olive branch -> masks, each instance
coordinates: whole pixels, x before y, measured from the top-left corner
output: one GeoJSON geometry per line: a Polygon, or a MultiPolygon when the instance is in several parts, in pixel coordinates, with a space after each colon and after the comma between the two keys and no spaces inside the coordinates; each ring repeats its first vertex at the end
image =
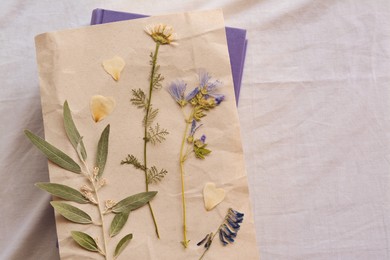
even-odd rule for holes
{"type": "MultiPolygon", "coordinates": [[[[107,259],[111,259],[107,251],[108,236],[113,237],[117,235],[124,227],[128,219],[131,212],[147,204],[157,193],[156,191],[144,192],[127,197],[118,202],[111,200],[106,200],[103,205],[98,191],[106,185],[106,179],[102,177],[105,169],[108,153],[110,125],[106,126],[101,134],[98,144],[96,153],[95,168],[89,169],[87,161],[87,153],[82,138],[79,133],[73,120],[69,106],[67,101],[64,102],[63,114],[65,131],[70,142],[74,148],[78,156],[81,166],[73,159],[62,151],[43,139],[25,129],[25,133],[28,138],[47,158],[51,162],[65,170],[78,174],[82,174],[89,183],[81,186],[80,191],[69,186],[57,183],[36,183],[37,187],[63,200],[80,204],[90,204],[98,210],[99,216],[99,220],[93,220],[89,214],[83,210],[71,204],[60,201],[52,201],[50,204],[54,207],[55,211],[71,222],[81,224],[90,224],[100,227],[101,233],[103,240],[103,245],[99,245],[99,242],[90,235],[80,231],[71,231],[71,236],[76,243],[86,250],[99,253],[107,259]],[[111,213],[114,214],[108,233],[104,224],[104,216],[111,213]]],[[[117,244],[112,258],[116,259],[129,243],[134,236],[130,233],[121,238],[117,244]]]]}

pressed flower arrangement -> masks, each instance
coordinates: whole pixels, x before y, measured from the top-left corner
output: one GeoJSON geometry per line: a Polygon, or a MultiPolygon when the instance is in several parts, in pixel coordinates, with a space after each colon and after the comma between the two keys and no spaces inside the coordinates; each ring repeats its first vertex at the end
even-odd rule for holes
{"type": "Polygon", "coordinates": [[[66,156],[57,148],[29,132],[25,132],[55,165],[50,163],[49,172],[52,183],[37,183],[38,187],[52,194],[55,198],[52,204],[55,210],[60,257],[66,259],[209,259],[240,258],[257,259],[250,204],[247,200],[246,179],[241,152],[239,131],[224,30],[223,17],[217,12],[210,12],[205,15],[195,12],[146,18],[131,22],[123,22],[44,35],[37,40],[37,54],[40,72],[43,115],[47,139],[65,152],[66,156]],[[172,48],[178,41],[172,28],[161,23],[172,24],[180,36],[179,46],[172,48]],[[244,216],[229,207],[245,213],[245,225],[241,225],[244,216]],[[70,100],[73,109],[72,114],[65,100],[70,100]],[[207,234],[207,237],[197,247],[196,243],[207,234]]]}
{"type": "Polygon", "coordinates": [[[185,93],[187,85],[184,81],[180,80],[173,81],[168,87],[168,91],[173,98],[180,107],[183,113],[184,119],[184,130],[181,143],[179,158],[181,187],[182,206],[183,228],[183,239],[181,242],[185,249],[188,247],[189,243],[187,236],[187,217],[185,191],[185,162],[192,154],[199,159],[204,159],[212,152],[207,147],[206,136],[202,135],[198,138],[195,137],[196,131],[203,125],[198,123],[206,116],[208,111],[218,106],[224,99],[224,95],[216,93],[218,88],[221,84],[221,82],[217,80],[213,80],[208,72],[201,68],[198,73],[199,83],[187,96],[185,93]],[[189,112],[185,109],[189,106],[189,112]]]}

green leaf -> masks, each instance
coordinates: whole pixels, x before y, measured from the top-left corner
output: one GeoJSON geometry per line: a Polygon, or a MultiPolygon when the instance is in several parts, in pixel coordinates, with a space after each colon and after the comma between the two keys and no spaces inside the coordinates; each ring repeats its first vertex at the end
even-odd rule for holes
{"type": "Polygon", "coordinates": [[[34,185],[41,189],[46,191],[53,195],[66,200],[72,201],[83,204],[89,203],[89,200],[85,198],[82,194],[82,193],[77,190],[65,185],[53,183],[37,183],[34,185]]]}
{"type": "Polygon", "coordinates": [[[96,160],[96,165],[99,169],[97,177],[99,178],[102,176],[105,166],[107,158],[108,152],[109,135],[110,129],[110,125],[107,125],[105,129],[103,131],[99,140],[98,145],[96,160]]]}
{"type": "Polygon", "coordinates": [[[71,231],[71,235],[75,242],[85,249],[95,252],[99,252],[99,250],[98,246],[96,242],[92,237],[87,234],[83,232],[77,231],[71,231]]]}
{"type": "Polygon", "coordinates": [[[157,193],[157,191],[153,191],[149,192],[142,192],[128,197],[124,199],[119,202],[112,208],[112,212],[117,213],[126,212],[131,211],[143,206],[151,200],[157,193]]]}
{"type": "Polygon", "coordinates": [[[27,130],[24,131],[26,135],[35,146],[52,162],[62,168],[78,174],[81,173],[81,169],[79,165],[71,158],[63,152],[46,141],[27,130]]]}
{"type": "Polygon", "coordinates": [[[129,243],[133,236],[132,234],[127,234],[129,235],[124,236],[118,243],[115,249],[114,256],[114,258],[118,257],[118,256],[126,247],[129,243]]]}
{"type": "Polygon", "coordinates": [[[116,214],[112,221],[110,228],[110,237],[112,237],[118,234],[127,222],[130,212],[130,211],[126,212],[123,212],[116,214]]]}
{"type": "Polygon", "coordinates": [[[71,143],[76,151],[77,151],[78,153],[80,148],[80,153],[83,160],[86,160],[87,156],[86,150],[84,144],[80,135],[77,129],[73,120],[69,106],[67,101],[65,101],[64,104],[63,113],[64,121],[64,125],[66,133],[71,143]]]}
{"type": "Polygon", "coordinates": [[[92,223],[92,220],[90,216],[85,212],[78,208],[68,204],[61,202],[55,201],[50,202],[50,203],[57,212],[67,219],[73,222],[81,224],[88,224],[92,223]]]}

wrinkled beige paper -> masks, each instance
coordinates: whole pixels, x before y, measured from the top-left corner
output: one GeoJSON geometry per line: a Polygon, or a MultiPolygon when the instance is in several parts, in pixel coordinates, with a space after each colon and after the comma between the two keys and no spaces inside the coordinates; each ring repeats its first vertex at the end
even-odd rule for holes
{"type": "MultiPolygon", "coordinates": [[[[152,203],[160,229],[161,239],[156,238],[153,222],[147,207],[141,208],[131,213],[127,224],[119,234],[108,241],[108,253],[111,257],[117,242],[126,234],[133,233],[133,239],[118,259],[198,259],[204,250],[196,245],[207,233],[217,230],[229,206],[246,214],[235,243],[223,248],[217,237],[204,259],[259,259],[253,219],[250,203],[240,135],[239,122],[236,107],[222,11],[206,11],[160,16],[83,28],[42,34],[36,37],[37,58],[39,67],[42,105],[46,139],[77,160],[76,154],[66,137],[63,125],[62,108],[64,101],[68,100],[75,121],[87,149],[89,165],[92,169],[98,140],[102,131],[107,124],[111,125],[109,152],[104,175],[109,184],[100,190],[100,196],[103,200],[112,199],[118,201],[130,195],[145,191],[144,174],[129,165],[120,165],[121,160],[131,153],[141,159],[143,146],[142,111],[129,103],[132,88],[141,88],[147,92],[150,69],[149,56],[156,45],[144,31],[146,24],[165,23],[171,25],[177,33],[179,46],[161,46],[158,58],[161,74],[165,77],[163,89],[153,92],[153,105],[161,110],[156,121],[170,132],[165,142],[156,146],[149,145],[148,154],[149,164],[169,170],[162,183],[150,185],[150,190],[159,190],[152,203]],[[171,81],[180,78],[188,82],[187,93],[195,87],[198,81],[196,71],[202,67],[223,83],[220,92],[226,95],[226,100],[202,120],[203,126],[198,130],[198,134],[206,134],[211,154],[204,160],[190,158],[186,163],[186,188],[189,248],[184,249],[180,243],[182,239],[182,214],[179,164],[178,160],[181,140],[185,125],[181,111],[165,88],[171,81]],[[98,123],[93,122],[89,107],[90,99],[93,95],[113,96],[117,104],[112,114],[98,123]],[[226,191],[226,199],[209,213],[204,209],[202,190],[205,182],[212,182],[226,191]],[[102,62],[115,56],[123,57],[126,64],[119,81],[115,82],[102,68],[102,62]]],[[[86,232],[102,242],[100,229],[92,225],[73,224],[57,214],[56,219],[61,259],[104,259],[99,254],[81,249],[71,238],[70,231],[74,230],[86,232]]],[[[49,168],[51,182],[66,184],[78,189],[86,182],[84,177],[64,170],[50,163],[49,168]]],[[[76,205],[91,215],[93,219],[98,219],[97,209],[90,205],[76,205]]],[[[105,227],[109,227],[113,214],[105,217],[105,227]]]]}

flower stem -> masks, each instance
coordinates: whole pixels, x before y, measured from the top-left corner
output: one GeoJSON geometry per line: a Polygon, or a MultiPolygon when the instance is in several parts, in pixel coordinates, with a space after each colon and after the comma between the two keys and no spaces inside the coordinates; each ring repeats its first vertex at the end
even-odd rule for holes
{"type": "Polygon", "coordinates": [[[101,221],[102,232],[103,236],[104,253],[105,259],[108,259],[107,254],[107,241],[104,230],[105,230],[105,228],[103,216],[103,209],[102,211],[100,200],[97,192],[97,188],[95,184],[95,182],[93,182],[93,186],[96,196],[97,204],[100,217],[101,221]]]}
{"type": "MultiPolygon", "coordinates": [[[[148,129],[148,123],[147,123],[149,115],[151,105],[152,93],[154,85],[154,79],[156,68],[158,51],[159,49],[160,43],[156,42],[155,52],[154,53],[152,59],[152,68],[150,76],[150,82],[148,99],[144,124],[144,165],[145,183],[145,187],[146,191],[149,191],[149,185],[147,171],[147,145],[148,141],[147,137],[148,129]]],[[[148,205],[153,221],[155,227],[155,231],[158,238],[160,238],[160,236],[156,219],[153,210],[151,203],[152,202],[148,202],[148,205]]]]}
{"type": "Polygon", "coordinates": [[[107,241],[105,233],[105,228],[103,214],[103,210],[101,207],[100,198],[99,200],[98,192],[98,188],[96,185],[96,180],[95,178],[89,169],[85,160],[80,160],[82,161],[87,172],[87,177],[91,183],[93,187],[96,199],[98,211],[99,213],[101,224],[102,233],[103,239],[103,249],[101,253],[105,258],[106,260],[108,259],[107,254],[107,241]]]}
{"type": "Polygon", "coordinates": [[[185,144],[189,126],[192,122],[193,112],[192,112],[188,119],[185,120],[186,124],[181,145],[180,154],[180,169],[181,183],[182,203],[182,207],[183,227],[183,239],[182,243],[185,249],[186,248],[188,247],[189,240],[187,240],[187,235],[186,214],[186,208],[185,191],[184,170],[184,163],[186,159],[187,153],[184,153],[185,144]]]}

